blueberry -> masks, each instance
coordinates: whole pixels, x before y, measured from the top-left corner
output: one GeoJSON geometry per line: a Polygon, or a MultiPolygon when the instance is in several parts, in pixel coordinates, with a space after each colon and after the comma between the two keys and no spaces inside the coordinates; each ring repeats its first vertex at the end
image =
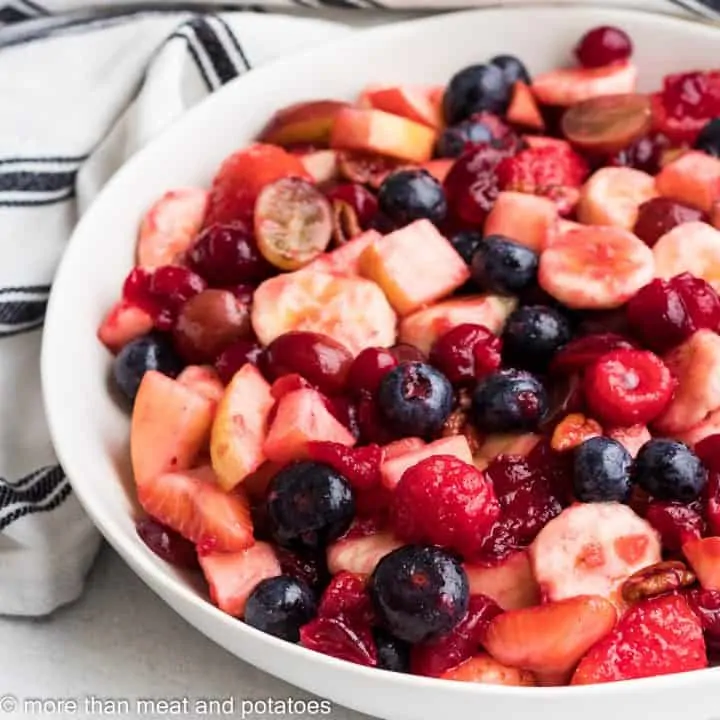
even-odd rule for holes
{"type": "Polygon", "coordinates": [[[115,383],[122,392],[133,403],[145,371],[154,370],[174,378],[183,370],[183,364],[167,337],[158,333],[153,332],[136,339],[125,345],[115,358],[112,371],[115,383]]]}
{"type": "Polygon", "coordinates": [[[455,125],[446,128],[440,136],[436,144],[436,156],[446,158],[456,158],[462,153],[468,143],[489,143],[494,139],[491,128],[485,123],[480,120],[471,117],[455,125]]]}
{"type": "Polygon", "coordinates": [[[471,419],[479,431],[487,433],[503,433],[519,431],[535,431],[548,413],[548,399],[546,391],[541,382],[530,373],[514,369],[504,369],[488,375],[479,382],[473,393],[471,409],[471,419]]]}
{"type": "Polygon", "coordinates": [[[503,71],[494,65],[474,65],[465,68],[454,75],[447,86],[443,99],[444,114],[448,125],[453,125],[466,119],[477,112],[486,111],[493,112],[503,116],[509,104],[511,87],[507,82],[503,71]]]}
{"type": "Polygon", "coordinates": [[[386,374],[381,381],[378,393],[378,402],[382,413],[398,435],[431,438],[440,431],[452,410],[453,404],[453,390],[451,384],[445,375],[430,365],[422,362],[404,362],[386,374]]]}
{"type": "Polygon", "coordinates": [[[707,473],[698,456],[683,443],[667,439],[654,439],[647,442],[640,450],[635,461],[633,479],[644,490],[655,498],[662,500],[676,500],[682,502],[689,502],[695,499],[701,494],[707,479],[707,473]]]}
{"type": "Polygon", "coordinates": [[[398,226],[403,226],[419,219],[427,219],[436,224],[441,223],[445,218],[447,207],[445,195],[441,185],[427,170],[417,169],[396,171],[387,177],[380,186],[378,193],[378,203],[381,211],[398,226]]]}
{"type": "Polygon", "coordinates": [[[310,621],[316,614],[316,603],[313,593],[305,583],[295,578],[285,575],[266,579],[256,586],[248,598],[245,609],[244,620],[247,624],[269,634],[294,643],[298,642],[300,627],[310,621]]]}
{"type": "Polygon", "coordinates": [[[274,538],[283,546],[316,549],[324,546],[344,533],[350,525],[355,513],[354,499],[350,484],[344,476],[329,466],[322,463],[305,461],[292,464],[280,470],[271,480],[267,501],[268,517],[274,538]]]}
{"type": "Polygon", "coordinates": [[[695,148],[715,157],[720,157],[720,118],[714,118],[707,123],[700,132],[694,144],[695,148]]]}
{"type": "Polygon", "coordinates": [[[530,74],[525,66],[517,57],[510,55],[500,55],[493,58],[489,63],[499,68],[502,72],[508,85],[512,87],[516,82],[521,81],[530,85],[531,81],[530,74]]]}
{"type": "Polygon", "coordinates": [[[378,659],[378,667],[390,671],[404,673],[410,672],[410,646],[405,642],[396,638],[381,628],[374,628],[373,635],[377,649],[378,659]]]}
{"type": "Polygon", "coordinates": [[[410,643],[422,642],[446,633],[453,629],[467,612],[469,601],[468,579],[462,565],[452,556],[442,549],[432,546],[408,545],[399,548],[382,558],[369,579],[369,591],[378,617],[386,628],[393,636],[410,643]]]}
{"type": "Polygon", "coordinates": [[[475,253],[483,241],[482,234],[477,231],[466,230],[459,232],[450,238],[450,242],[454,248],[463,259],[468,266],[472,263],[472,259],[475,253]]]}
{"type": "Polygon", "coordinates": [[[503,348],[503,359],[506,365],[536,372],[541,372],[547,369],[548,364],[557,351],[571,340],[572,332],[571,326],[567,318],[557,310],[546,306],[537,305],[521,307],[509,316],[502,336],[503,348]]]}
{"type": "Polygon", "coordinates": [[[485,238],[473,257],[471,265],[472,276],[475,283],[482,289],[490,292],[502,294],[516,294],[532,286],[536,282],[539,262],[538,254],[529,248],[501,235],[490,235],[485,238]]]}
{"type": "Polygon", "coordinates": [[[574,452],[574,495],[582,502],[626,502],[629,498],[631,490],[630,470],[632,463],[632,457],[621,443],[604,437],[594,437],[584,441],[574,452]]]}

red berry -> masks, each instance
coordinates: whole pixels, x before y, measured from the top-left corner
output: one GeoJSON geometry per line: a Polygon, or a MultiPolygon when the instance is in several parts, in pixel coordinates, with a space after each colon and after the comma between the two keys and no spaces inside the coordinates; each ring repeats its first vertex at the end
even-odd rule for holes
{"type": "Polygon", "coordinates": [[[389,348],[389,352],[391,353],[398,363],[411,362],[426,362],[427,359],[421,350],[414,346],[406,343],[399,343],[389,348]]]}
{"type": "Polygon", "coordinates": [[[429,358],[430,362],[443,372],[453,384],[467,384],[488,374],[499,368],[501,363],[501,340],[484,326],[466,323],[456,326],[440,337],[432,347],[429,358]]]}
{"type": "Polygon", "coordinates": [[[397,439],[395,435],[387,425],[375,399],[371,396],[367,395],[363,395],[360,399],[357,406],[357,421],[359,428],[360,438],[363,443],[374,443],[380,445],[385,445],[397,439]]]}
{"type": "Polygon", "coordinates": [[[708,481],[703,493],[705,516],[707,523],[710,536],[720,536],[720,472],[711,469],[708,475],[708,481]]]}
{"type": "Polygon", "coordinates": [[[215,368],[222,382],[227,385],[238,370],[247,363],[256,364],[263,349],[256,342],[249,340],[239,340],[228,347],[219,355],[215,362],[215,368]]]}
{"type": "Polygon", "coordinates": [[[715,653],[720,653],[720,591],[714,590],[693,589],[686,592],[684,596],[691,608],[700,620],[708,650],[715,653]]]}
{"type": "Polygon", "coordinates": [[[671,286],[678,292],[684,304],[694,330],[706,329],[717,330],[720,325],[720,298],[714,288],[705,280],[686,273],[674,277],[669,281],[671,286]]]}
{"type": "Polygon", "coordinates": [[[378,445],[350,448],[342,444],[329,442],[311,442],[308,446],[309,457],[316,461],[324,463],[332,467],[344,476],[355,490],[365,490],[377,487],[380,481],[380,466],[382,459],[382,450],[378,445]]]}
{"type": "Polygon", "coordinates": [[[593,29],[584,35],[575,49],[575,54],[578,60],[584,67],[591,68],[601,67],[619,61],[626,60],[631,57],[633,49],[631,38],[624,31],[616,27],[608,26],[602,26],[593,29]]]}
{"type": "Polygon", "coordinates": [[[720,473],[720,434],[714,434],[708,436],[696,444],[694,448],[695,453],[709,470],[716,473],[720,473]]]}
{"type": "Polygon", "coordinates": [[[321,391],[330,395],[342,392],[352,360],[352,355],[345,347],[330,337],[317,333],[301,331],[292,331],[279,336],[266,347],[259,361],[259,365],[266,378],[272,381],[288,374],[297,373],[321,391]]]}
{"type": "Polygon", "coordinates": [[[358,221],[363,229],[367,229],[371,227],[373,221],[378,213],[378,203],[376,197],[366,188],[362,185],[355,183],[345,183],[336,186],[327,192],[327,196],[330,201],[338,200],[347,204],[352,207],[356,214],[358,221]]]}
{"type": "Polygon", "coordinates": [[[386,373],[398,365],[398,361],[390,351],[384,348],[366,348],[355,357],[349,370],[347,380],[347,387],[350,392],[356,395],[363,393],[374,395],[386,373]]]}
{"type": "Polygon", "coordinates": [[[582,336],[572,340],[555,354],[550,366],[550,373],[560,376],[564,376],[583,371],[601,356],[614,350],[630,349],[634,347],[633,343],[621,335],[611,332],[606,333],[599,333],[582,336]]]}
{"type": "Polygon", "coordinates": [[[249,226],[240,222],[229,224],[216,224],[206,228],[199,236],[197,240],[187,253],[187,260],[190,267],[214,286],[226,286],[261,281],[273,274],[274,270],[259,252],[249,226]]]}
{"type": "Polygon", "coordinates": [[[501,563],[511,554],[526,545],[517,534],[517,524],[514,519],[503,517],[497,521],[486,535],[480,548],[473,560],[479,563],[487,565],[496,565],[501,563]]]}
{"type": "Polygon", "coordinates": [[[533,470],[525,457],[513,455],[500,455],[489,464],[485,471],[487,476],[491,479],[496,495],[503,496],[514,491],[522,485],[532,480],[533,476],[533,470]]]}
{"type": "Polygon", "coordinates": [[[660,238],[675,227],[684,223],[701,220],[703,212],[664,197],[657,197],[644,202],[639,206],[637,219],[633,231],[638,237],[650,247],[653,247],[660,238]]]}
{"type": "Polygon", "coordinates": [[[676,384],[669,370],[659,357],[649,351],[629,350],[617,350],[600,357],[586,372],[584,383],[586,399],[593,415],[607,425],[624,427],[639,424],[648,424],[660,414],[671,398],[676,384]]]}
{"type": "Polygon", "coordinates": [[[433,456],[422,461],[405,472],[394,492],[392,507],[392,521],[398,537],[409,542],[424,542],[440,545],[455,550],[464,556],[472,556],[479,550],[485,534],[499,517],[500,509],[489,478],[474,467],[452,456],[433,456]]]}
{"type": "Polygon", "coordinates": [[[146,517],[137,522],[136,531],[145,544],[157,555],[168,563],[181,568],[189,568],[193,569],[199,566],[195,545],[168,527],[151,517],[146,517]]]}
{"type": "Polygon", "coordinates": [[[484,595],[472,595],[470,599],[467,614],[453,630],[437,639],[415,645],[411,652],[411,670],[413,674],[434,677],[438,677],[448,670],[456,666],[476,653],[482,644],[487,627],[492,619],[503,612],[494,600],[484,595]]]}
{"type": "Polygon", "coordinates": [[[614,166],[621,166],[633,168],[654,175],[660,171],[663,152],[670,147],[670,142],[665,136],[659,133],[653,133],[637,140],[610,158],[608,164],[614,166]]]}
{"type": "Polygon", "coordinates": [[[327,582],[327,570],[325,563],[324,555],[307,555],[296,553],[280,546],[276,546],[275,551],[283,573],[290,576],[303,581],[317,593],[327,582]]]}
{"type": "Polygon", "coordinates": [[[349,430],[357,441],[360,437],[360,429],[357,416],[357,406],[349,399],[343,395],[337,395],[324,398],[326,406],[330,413],[342,424],[349,430]]]}
{"type": "Polygon", "coordinates": [[[341,620],[330,618],[319,618],[300,628],[300,644],[304,647],[343,660],[357,664],[372,667],[377,667],[377,649],[370,629],[362,627],[354,628],[349,626],[341,620]]]}
{"type": "Polygon", "coordinates": [[[284,396],[292,392],[303,389],[312,388],[312,385],[300,375],[294,373],[292,374],[284,375],[273,382],[271,388],[271,396],[277,401],[281,400],[284,396]]]}
{"type": "Polygon", "coordinates": [[[230,291],[240,302],[249,307],[252,303],[255,289],[253,285],[246,283],[240,283],[242,284],[233,285],[222,289],[230,291]]]}
{"type": "Polygon", "coordinates": [[[645,513],[645,518],[660,534],[663,547],[673,553],[680,552],[684,543],[690,540],[702,538],[705,523],[698,509],[692,505],[688,505],[675,501],[660,501],[654,500],[649,503],[645,513]]]}
{"type": "Polygon", "coordinates": [[[347,571],[343,571],[334,576],[322,595],[318,610],[318,617],[339,619],[353,626],[370,626],[374,620],[374,614],[370,597],[366,589],[366,585],[363,578],[347,571]]]}

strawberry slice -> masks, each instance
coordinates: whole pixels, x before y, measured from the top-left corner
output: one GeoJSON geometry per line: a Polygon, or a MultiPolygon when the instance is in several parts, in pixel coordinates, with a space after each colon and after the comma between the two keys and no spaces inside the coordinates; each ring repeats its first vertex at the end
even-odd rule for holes
{"type": "Polygon", "coordinates": [[[633,607],[620,621],[612,632],[598,642],[581,660],[573,676],[571,684],[578,685],[609,682],[683,672],[707,667],[708,663],[700,620],[696,616],[682,597],[675,595],[667,595],[646,600],[633,607]]]}
{"type": "Polygon", "coordinates": [[[633,234],[618,227],[584,226],[565,233],[554,240],[541,256],[539,270],[539,284],[549,294],[572,309],[613,309],[621,306],[654,278],[655,264],[652,250],[633,234]]]}
{"type": "Polygon", "coordinates": [[[137,245],[137,264],[148,269],[156,268],[165,265],[176,264],[195,239],[202,226],[208,204],[209,194],[206,190],[199,188],[182,188],[167,192],[152,205],[141,221],[137,245]]]}
{"type": "Polygon", "coordinates": [[[248,499],[239,492],[228,494],[219,488],[215,474],[208,465],[194,470],[164,473],[138,486],[138,499],[145,511],[183,536],[197,544],[201,555],[207,552],[233,552],[250,547],[254,544],[253,529],[248,499]]]}
{"type": "Polygon", "coordinates": [[[262,580],[278,576],[282,573],[281,566],[271,545],[264,542],[257,542],[251,547],[237,552],[200,554],[199,561],[203,572],[208,583],[211,600],[223,611],[235,617],[243,617],[246,601],[254,589],[262,580]]]}
{"type": "Polygon", "coordinates": [[[456,667],[445,672],[440,678],[448,680],[486,684],[514,686],[533,686],[538,684],[532,672],[504,665],[486,654],[479,654],[465,661],[456,667]]]}
{"type": "Polygon", "coordinates": [[[104,318],[97,332],[98,339],[115,355],[127,344],[137,338],[150,332],[154,326],[154,321],[152,316],[144,310],[124,300],[120,300],[113,305],[104,318]]]}
{"type": "Polygon", "coordinates": [[[696,539],[685,543],[682,548],[684,554],[696,575],[702,587],[707,590],[720,590],[720,537],[710,537],[702,539],[696,539]]]}
{"type": "Polygon", "coordinates": [[[615,607],[602,597],[580,596],[557,602],[553,602],[540,606],[505,612],[492,620],[487,631],[484,644],[487,651],[499,662],[536,673],[542,684],[564,684],[580,659],[594,644],[612,630],[617,618],[615,607]]]}
{"type": "Polygon", "coordinates": [[[257,143],[234,153],[224,160],[213,181],[204,226],[208,226],[214,223],[226,223],[238,220],[251,221],[255,201],[259,193],[265,186],[282,178],[291,177],[298,177],[312,182],[312,178],[305,168],[300,158],[279,147],[261,143],[257,143]]]}
{"type": "Polygon", "coordinates": [[[439,105],[432,103],[427,88],[407,86],[383,86],[377,87],[373,86],[368,88],[363,92],[362,97],[367,106],[406,118],[434,129],[439,128],[442,124],[442,116],[439,105]]]}
{"type": "Polygon", "coordinates": [[[581,68],[559,69],[535,76],[532,85],[532,90],[536,98],[543,104],[568,107],[582,101],[595,97],[609,95],[635,93],[638,73],[636,66],[629,62],[623,61],[596,68],[581,68]]]}

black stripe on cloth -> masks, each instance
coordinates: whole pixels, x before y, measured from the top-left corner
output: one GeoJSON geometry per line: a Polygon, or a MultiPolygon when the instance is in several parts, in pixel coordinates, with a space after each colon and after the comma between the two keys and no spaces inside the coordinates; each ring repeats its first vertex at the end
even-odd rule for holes
{"type": "Polygon", "coordinates": [[[177,31],[168,37],[168,41],[175,39],[181,39],[185,44],[189,53],[193,59],[198,70],[205,84],[208,91],[211,92],[215,89],[209,76],[206,68],[192,40],[188,35],[181,31],[177,31]]]}
{"type": "Polygon", "coordinates": [[[49,285],[42,286],[12,287],[0,289],[0,338],[9,337],[34,330],[42,326],[46,312],[50,289],[49,285]]]}
{"type": "MultiPolygon", "coordinates": [[[[250,62],[236,35],[224,19],[220,15],[215,15],[210,19],[220,25],[222,34],[226,35],[230,42],[231,46],[237,54],[245,70],[250,70],[252,67],[250,62]]],[[[253,11],[258,12],[255,8],[253,11]]]]}
{"type": "Polygon", "coordinates": [[[17,0],[11,3],[0,6],[0,25],[7,25],[28,20],[43,15],[47,15],[48,11],[35,4],[26,0],[17,0]]]}
{"type": "Polygon", "coordinates": [[[36,513],[52,511],[64,502],[71,493],[71,486],[63,470],[59,465],[45,467],[33,474],[33,481],[18,490],[18,486],[24,484],[25,478],[11,484],[0,478],[0,533],[11,524],[21,518],[36,513]]]}
{"type": "Polygon", "coordinates": [[[74,196],[76,175],[84,158],[61,157],[57,158],[47,157],[25,158],[18,157],[0,159],[0,206],[22,206],[45,205],[62,201],[74,196]]]}
{"type": "Polygon", "coordinates": [[[717,18],[720,11],[720,1],[716,0],[669,0],[673,4],[691,13],[702,15],[709,18],[717,18]]]}
{"type": "Polygon", "coordinates": [[[34,2],[30,0],[18,0],[21,4],[37,15],[48,15],[50,14],[49,10],[34,2]]]}

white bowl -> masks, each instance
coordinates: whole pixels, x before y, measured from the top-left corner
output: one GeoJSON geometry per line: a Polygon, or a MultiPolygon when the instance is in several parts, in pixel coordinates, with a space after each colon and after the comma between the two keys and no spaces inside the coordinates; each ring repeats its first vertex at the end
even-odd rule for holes
{"type": "Polygon", "coordinates": [[[716,65],[719,29],[692,22],[635,12],[547,7],[484,10],[454,14],[358,33],[333,44],[257,69],[227,86],[182,119],[120,170],[80,222],[58,271],[48,309],[42,361],[43,386],[51,431],[58,455],[83,506],[111,544],[146,583],[191,624],[226,649],[263,670],[345,706],[389,720],[421,720],[438,716],[462,720],[475,720],[482,715],[513,720],[535,720],[540,712],[556,720],[576,720],[581,713],[587,717],[627,717],[630,706],[647,711],[655,720],[680,716],[693,720],[709,720],[720,705],[720,669],[615,684],[572,688],[513,688],[456,683],[395,674],[355,666],[288,644],[244,625],[210,605],[204,589],[159,559],[138,539],[134,527],[135,505],[128,449],[128,418],[113,402],[105,385],[111,358],[95,337],[99,322],[120,291],[122,280],[132,265],[138,220],[151,201],[168,188],[189,184],[207,185],[222,158],[252,139],[275,109],[298,100],[327,97],[352,98],[368,82],[444,83],[457,69],[506,51],[520,55],[534,74],[568,62],[573,43],[590,27],[611,23],[624,27],[634,39],[643,89],[656,89],[665,73],[716,65]]]}

